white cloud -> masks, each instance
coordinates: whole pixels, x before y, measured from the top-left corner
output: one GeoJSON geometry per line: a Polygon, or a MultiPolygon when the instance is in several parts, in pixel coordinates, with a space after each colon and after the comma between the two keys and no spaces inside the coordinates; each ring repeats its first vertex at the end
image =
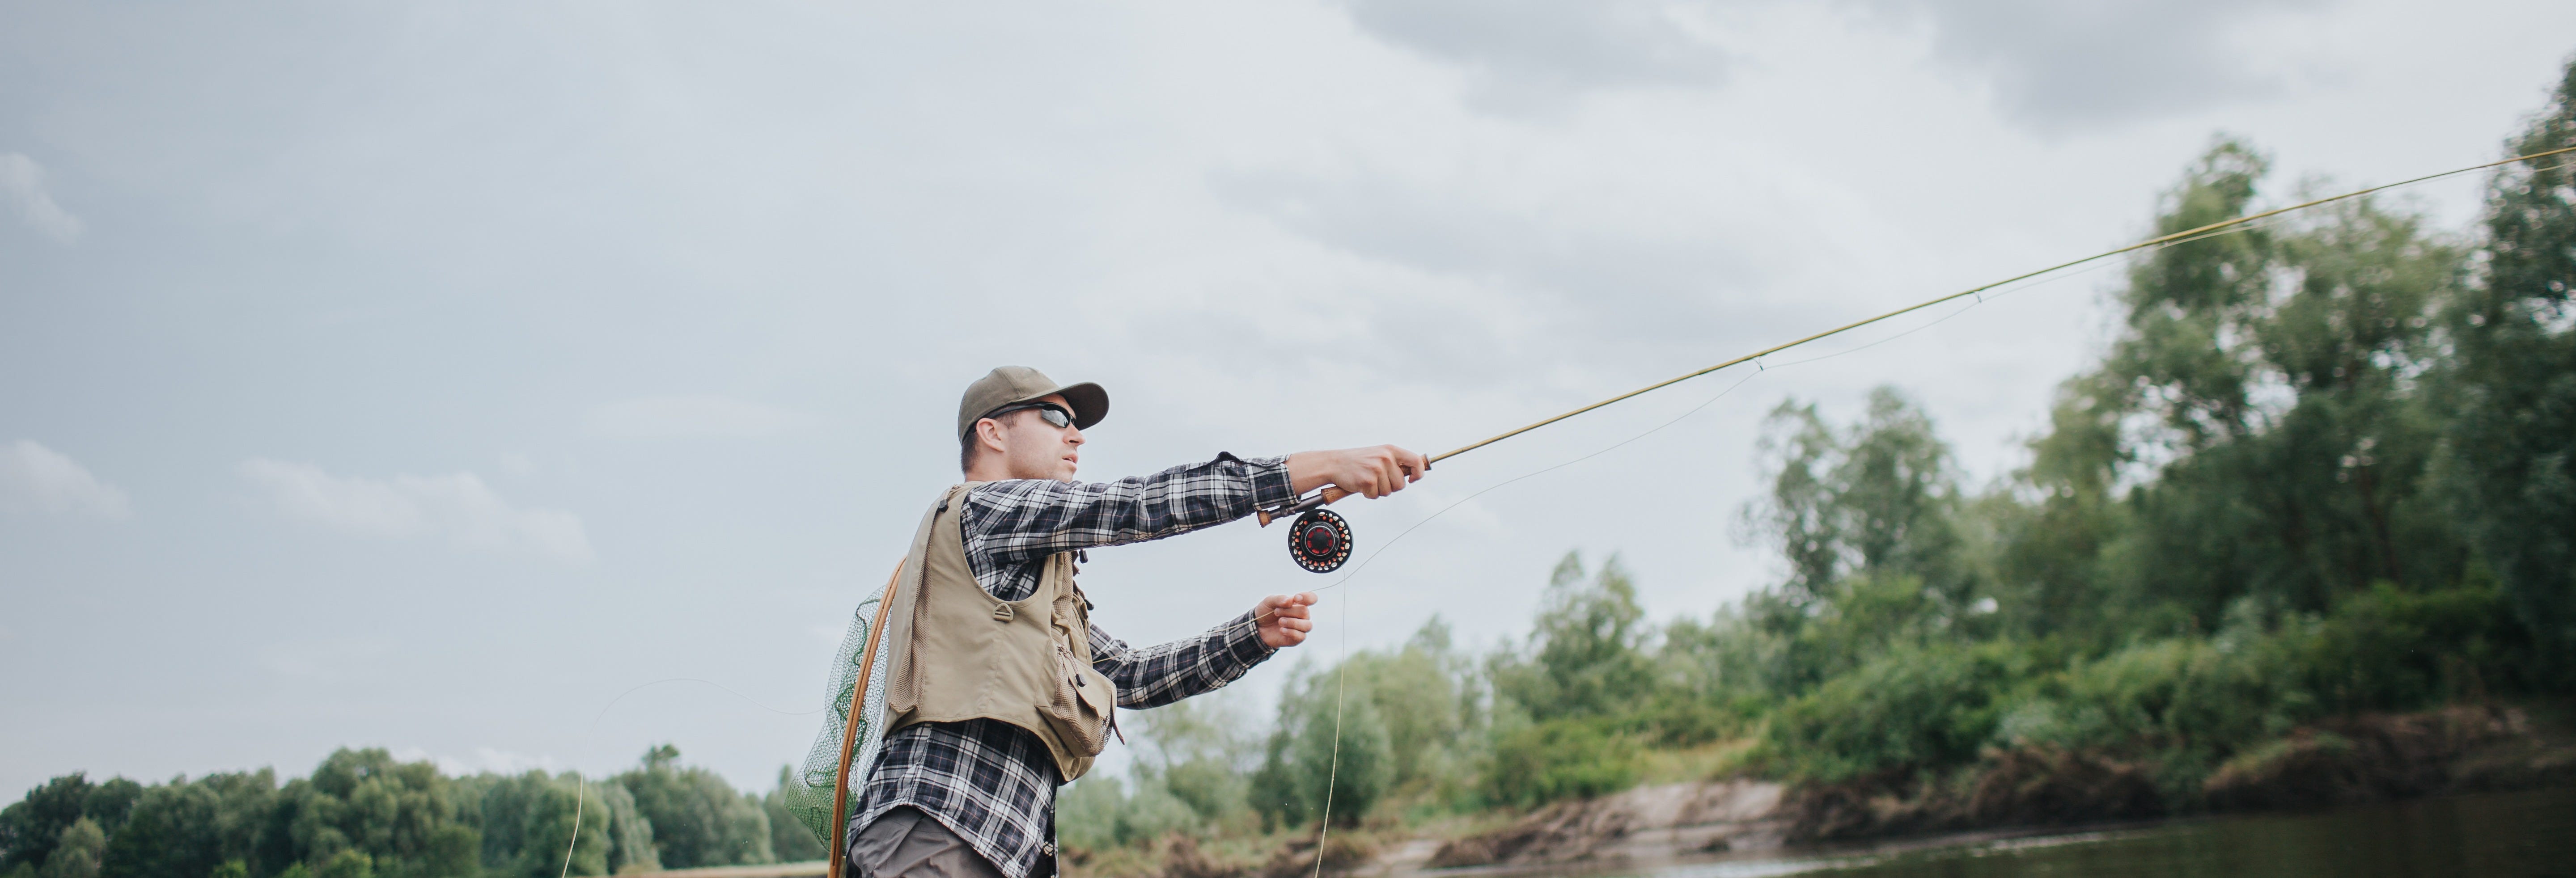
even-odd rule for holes
{"type": "Polygon", "coordinates": [[[83,231],[83,222],[56,203],[44,186],[44,169],[26,155],[14,153],[0,153],[0,189],[15,203],[23,221],[29,226],[60,243],[69,244],[76,240],[83,231]]]}
{"type": "Polygon", "coordinates": [[[445,537],[460,547],[497,551],[526,551],[574,563],[586,563],[594,557],[579,516],[562,510],[515,508],[470,471],[430,477],[401,475],[385,480],[334,476],[311,464],[255,459],[243,462],[237,470],[266,493],[269,500],[286,515],[342,532],[389,538],[445,537]]]}
{"type": "Polygon", "coordinates": [[[585,426],[592,434],[617,438],[721,437],[750,438],[772,436],[797,427],[808,419],[802,413],[753,402],[712,395],[668,395],[636,398],[593,406],[585,415],[585,426]]]}
{"type": "Polygon", "coordinates": [[[99,482],[88,470],[69,457],[30,440],[21,440],[0,448],[0,511],[27,512],[61,517],[80,516],[121,519],[131,513],[127,495],[121,489],[99,482]]]}
{"type": "MultiPolygon", "coordinates": [[[[2282,31],[2309,29],[2340,0],[2115,0],[2074,4],[2055,0],[1844,0],[1862,26],[1889,25],[1921,31],[1935,60],[1985,82],[2003,113],[2035,128],[2067,128],[2168,114],[2276,94],[2295,80],[2283,59],[2297,56],[2282,31]]],[[[1637,87],[1716,88],[1745,54],[1723,41],[1753,39],[1764,32],[1746,23],[1745,14],[1780,5],[1776,0],[1597,0],[1575,4],[1543,0],[1342,0],[1355,26],[1372,37],[1462,69],[1469,78],[1468,102],[1478,108],[1511,111],[1556,106],[1588,92],[1637,87]]]]}
{"type": "Polygon", "coordinates": [[[537,769],[553,775],[563,769],[559,761],[550,756],[535,756],[487,746],[473,748],[471,755],[461,756],[451,754],[433,753],[423,748],[411,747],[396,749],[392,754],[397,760],[405,762],[431,761],[443,772],[454,777],[486,772],[508,775],[514,775],[537,769]]]}

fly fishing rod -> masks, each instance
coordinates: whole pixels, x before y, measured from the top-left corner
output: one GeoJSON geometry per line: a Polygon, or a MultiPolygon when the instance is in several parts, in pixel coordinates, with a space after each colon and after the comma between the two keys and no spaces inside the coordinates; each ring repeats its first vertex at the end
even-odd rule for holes
{"type": "MultiPolygon", "coordinates": [[[[1435,463],[1565,420],[1704,375],[1964,297],[1977,296],[2003,286],[2139,250],[2196,240],[2264,219],[2418,183],[2576,151],[2573,145],[2369,187],[2171,233],[1930,299],[1756,351],[1592,403],[1428,457],[1428,462],[1435,463]]],[[[1256,514],[1260,527],[1291,514],[1297,516],[1288,531],[1291,559],[1308,571],[1327,574],[1346,563],[1352,551],[1352,529],[1343,517],[1324,507],[1351,494],[1329,484],[1309,494],[1256,514]]]]}

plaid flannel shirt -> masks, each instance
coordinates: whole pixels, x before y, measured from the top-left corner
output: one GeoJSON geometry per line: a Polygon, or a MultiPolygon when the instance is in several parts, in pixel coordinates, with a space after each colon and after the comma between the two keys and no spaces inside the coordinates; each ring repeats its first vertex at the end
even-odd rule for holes
{"type": "MultiPolygon", "coordinates": [[[[967,493],[959,523],[969,565],[979,584],[999,599],[1020,600],[1035,592],[1046,558],[1060,552],[1157,539],[1230,521],[1293,498],[1283,458],[1244,460],[1223,453],[1213,461],[1105,484],[1028,480],[989,483],[967,493]]],[[[1007,722],[975,721],[910,725],[889,735],[863,790],[860,813],[843,844],[853,842],[861,829],[895,807],[914,806],[954,832],[1011,878],[1043,878],[1055,871],[1054,799],[1061,782],[1047,747],[1031,733],[1007,722]]],[[[1116,683],[1121,708],[1150,708],[1223,687],[1271,655],[1249,612],[1197,636],[1137,650],[1092,624],[1087,634],[1095,668],[1116,683]]]]}

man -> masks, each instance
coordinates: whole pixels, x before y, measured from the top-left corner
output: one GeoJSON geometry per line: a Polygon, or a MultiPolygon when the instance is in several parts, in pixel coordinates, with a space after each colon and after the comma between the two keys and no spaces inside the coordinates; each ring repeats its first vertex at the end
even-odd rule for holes
{"type": "Polygon", "coordinates": [[[1107,393],[1096,384],[1059,385],[1031,368],[1001,366],[966,388],[957,425],[966,484],[951,489],[923,523],[898,582],[912,591],[894,602],[887,634],[904,654],[889,684],[892,721],[845,843],[852,873],[867,878],[1047,878],[1055,873],[1055,788],[1084,772],[1115,726],[1112,707],[1150,708],[1222,687],[1310,632],[1313,593],[1263,598],[1251,611],[1195,637],[1137,650],[1088,623],[1089,602],[1071,580],[1085,549],[1161,538],[1232,521],[1328,484],[1371,499],[1399,490],[1428,471],[1424,456],[1392,445],[1247,460],[1223,453],[1211,461],[1111,483],[1074,483],[1084,433],[1108,411],[1107,393]]]}

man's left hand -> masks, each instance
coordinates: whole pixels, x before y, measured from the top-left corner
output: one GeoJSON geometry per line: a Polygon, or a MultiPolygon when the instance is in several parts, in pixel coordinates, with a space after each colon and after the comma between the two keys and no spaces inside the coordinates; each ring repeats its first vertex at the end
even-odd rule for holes
{"type": "Polygon", "coordinates": [[[1265,645],[1274,649],[1299,645],[1313,628],[1309,608],[1318,600],[1314,593],[1302,593],[1294,595],[1276,595],[1265,598],[1257,605],[1254,611],[1260,639],[1265,645]]]}

